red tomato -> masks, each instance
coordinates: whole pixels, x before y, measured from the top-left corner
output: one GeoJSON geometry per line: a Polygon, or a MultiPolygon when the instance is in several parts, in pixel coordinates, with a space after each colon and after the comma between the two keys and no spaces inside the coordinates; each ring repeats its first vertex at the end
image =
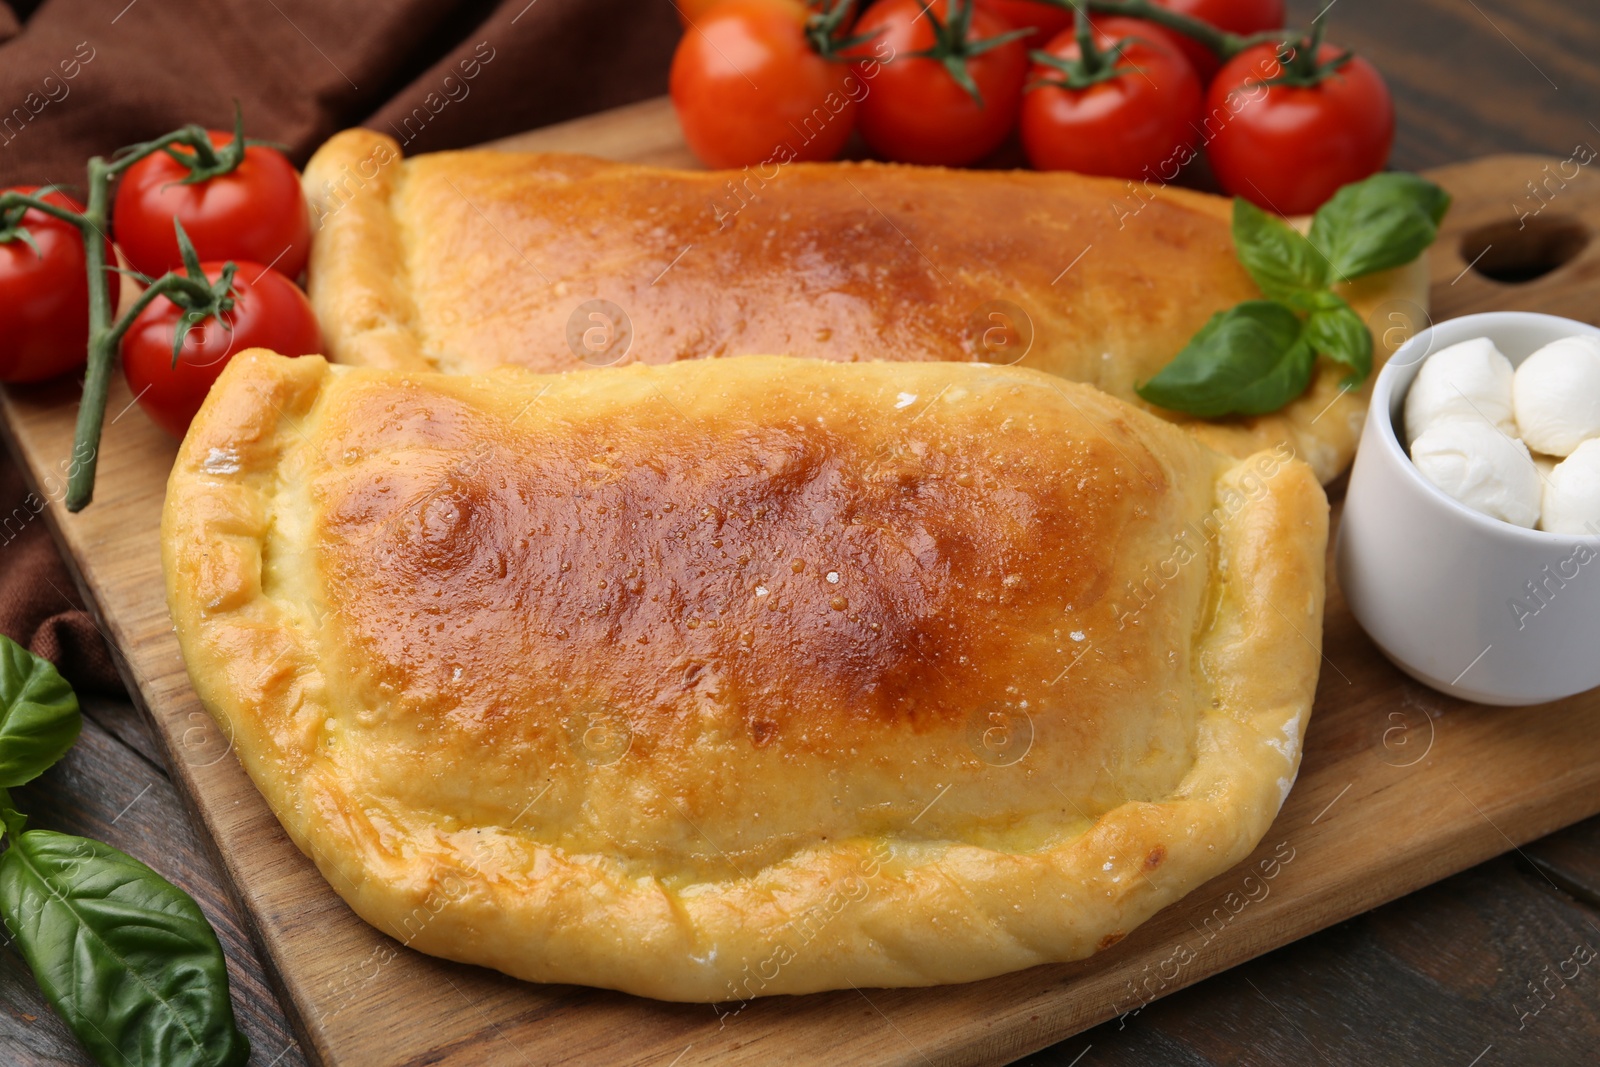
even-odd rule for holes
{"type": "MultiPolygon", "coordinates": [[[[1094,16],[1091,20],[1092,25],[1101,26],[1110,21],[1115,31],[1112,36],[1163,45],[1169,50],[1189,60],[1189,48],[1196,46],[1194,41],[1180,33],[1147,20],[1113,16],[1094,16]]],[[[1200,77],[1202,92],[1206,78],[1200,77]]],[[[1212,69],[1218,65],[1213,57],[1212,69]]],[[[1190,67],[1195,67],[1190,59],[1190,67]]],[[[1200,72],[1196,69],[1197,78],[1200,72]]]]}
{"type": "Polygon", "coordinates": [[[670,72],[670,94],[687,142],[698,158],[711,167],[733,168],[773,161],[826,160],[837,157],[853,129],[863,85],[846,64],[823,59],[812,47],[805,33],[808,9],[796,0],[722,0],[680,39],[670,72]]]}
{"type": "Polygon", "coordinates": [[[686,27],[692,27],[712,9],[718,5],[723,0],[674,0],[674,5],[677,11],[681,23],[686,27]]]}
{"type": "Polygon", "coordinates": [[[1035,31],[1023,40],[1024,45],[1030,48],[1040,47],[1063,30],[1072,26],[1074,18],[1072,10],[1038,0],[975,0],[978,7],[985,8],[1015,28],[1032,27],[1035,31]]]}
{"type": "MultiPolygon", "coordinates": [[[[1282,28],[1285,24],[1286,13],[1284,0],[1153,0],[1160,6],[1204,21],[1220,29],[1246,37],[1262,31],[1282,28]]],[[[1175,33],[1182,45],[1184,53],[1191,61],[1204,82],[1208,82],[1222,65],[1219,57],[1192,38],[1175,33]]]]}
{"type": "Polygon", "coordinates": [[[1153,0],[1157,5],[1199,19],[1228,32],[1245,36],[1264,31],[1283,28],[1286,17],[1286,6],[1283,0],[1153,0]]]}
{"type": "MultiPolygon", "coordinates": [[[[113,229],[119,247],[133,268],[153,277],[183,268],[172,220],[180,220],[201,260],[245,260],[266,264],[288,277],[297,277],[305,266],[310,246],[309,215],[296,170],[283,154],[266,146],[248,146],[243,160],[234,171],[191,185],[181,184],[189,170],[163,152],[157,152],[130,167],[120,179],[113,210],[113,229]]],[[[232,142],[232,133],[211,131],[211,141],[220,148],[232,142]]]]}
{"type": "MultiPolygon", "coordinates": [[[[1213,170],[1225,191],[1284,215],[1311,213],[1343,185],[1368,177],[1385,166],[1394,135],[1394,111],[1390,93],[1380,74],[1364,59],[1354,57],[1314,87],[1260,84],[1283,73],[1274,45],[1252,47],[1234,58],[1218,74],[1207,99],[1208,152],[1213,170]]],[[[1318,62],[1331,62],[1343,50],[1325,42],[1318,51],[1318,62]]]]}
{"type": "MultiPolygon", "coordinates": [[[[1108,52],[1121,39],[1130,38],[1116,66],[1129,72],[1075,90],[1048,84],[1029,90],[1022,105],[1022,142],[1032,164],[1040,170],[1064,169],[1088,174],[1169,181],[1193,155],[1203,91],[1191,64],[1175,49],[1144,33],[1146,24],[1113,16],[1095,21],[1095,44],[1108,52]]],[[[1081,53],[1075,34],[1069,30],[1052,40],[1045,51],[1061,59],[1077,59],[1081,53]]],[[[1034,80],[1061,77],[1060,70],[1038,63],[1032,71],[1034,80]]]]}
{"type": "MultiPolygon", "coordinates": [[[[153,421],[175,436],[182,436],[220,373],[234,354],[253,347],[267,348],[289,357],[318,353],[323,343],[309,301],[295,284],[274,270],[246,261],[236,261],[234,307],[219,320],[213,316],[188,331],[177,365],[173,365],[172,340],[182,310],[165,297],[158,298],[137,317],[123,338],[121,352],[126,379],[139,403],[153,421]]],[[[215,281],[225,264],[213,261],[201,264],[208,279],[215,281]]]]}
{"type": "MultiPolygon", "coordinates": [[[[84,246],[79,229],[33,208],[24,214],[20,225],[28,231],[37,251],[20,238],[0,244],[0,382],[15,383],[39,381],[78,369],[86,363],[89,301],[84,246]]],[[[83,206],[61,192],[50,192],[44,200],[81,213],[83,206]]],[[[119,295],[118,277],[111,274],[108,279],[112,314],[116,311],[119,295]]],[[[110,242],[106,242],[106,264],[116,265],[110,242]]],[[[36,193],[38,186],[23,186],[5,191],[36,193]]]]}
{"type": "MultiPolygon", "coordinates": [[[[863,137],[874,151],[889,160],[955,166],[976,162],[999,146],[1015,124],[1027,68],[1027,51],[1021,40],[1013,40],[966,58],[966,67],[982,98],[981,106],[939,60],[913,55],[936,45],[936,32],[931,18],[923,17],[923,0],[882,0],[864,12],[854,32],[858,35],[877,34],[869,44],[876,58],[858,63],[856,69],[870,90],[861,102],[859,122],[863,137]]],[[[1008,32],[1013,28],[983,7],[974,8],[964,47],[1008,32]]],[[[930,9],[944,24],[958,0],[941,5],[934,0],[930,9]]]]}
{"type": "MultiPolygon", "coordinates": [[[[701,19],[726,0],[672,0],[680,21],[687,28],[694,27],[701,19]]],[[[806,0],[807,6],[815,10],[824,10],[841,0],[806,0]]]]}

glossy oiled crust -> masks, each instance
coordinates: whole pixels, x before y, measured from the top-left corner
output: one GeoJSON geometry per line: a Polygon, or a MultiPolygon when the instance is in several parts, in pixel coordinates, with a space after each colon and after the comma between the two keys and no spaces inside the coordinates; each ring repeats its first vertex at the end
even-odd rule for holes
{"type": "Polygon", "coordinates": [[[1175,428],[1089,388],[1029,370],[943,363],[834,365],[764,356],[558,375],[445,376],[342,367],[256,352],[234,358],[186,437],[169,484],[162,536],[171,609],[193,684],[288,831],[360,916],[419,950],[541,981],[582,982],[671,1000],[728,1001],[830,988],[951,983],[1092,953],[1248,853],[1274,817],[1294,778],[1319,666],[1327,502],[1308,467],[1281,454],[1226,460],[1175,428]]]}
{"type": "MultiPolygon", "coordinates": [[[[354,129],[332,137],[308,164],[304,184],[320,223],[310,268],[310,290],[333,360],[410,371],[475,372],[510,363],[543,372],[584,368],[568,340],[569,322],[584,302],[604,298],[627,313],[633,332],[625,360],[650,362],[757,353],[845,360],[1009,362],[1008,349],[982,347],[1001,301],[1021,309],[1034,334],[1022,363],[1138,402],[1133,386],[1153,376],[1214,312],[1259,294],[1232,252],[1228,200],[1186,191],[1057,173],[970,171],[864,163],[794,164],[720,173],[674,171],[574,156],[469,151],[425,155],[403,162],[392,138],[354,129]]],[[[1367,390],[1342,391],[1346,370],[1327,362],[1305,395],[1275,415],[1199,425],[1207,443],[1237,457],[1287,441],[1327,481],[1349,464],[1364,418],[1367,390]]],[[[1415,321],[1427,303],[1427,271],[1422,261],[1344,288],[1361,315],[1375,323],[1379,364],[1405,334],[1392,315],[1415,321]]],[[[574,338],[591,325],[581,314],[574,338]]]]}

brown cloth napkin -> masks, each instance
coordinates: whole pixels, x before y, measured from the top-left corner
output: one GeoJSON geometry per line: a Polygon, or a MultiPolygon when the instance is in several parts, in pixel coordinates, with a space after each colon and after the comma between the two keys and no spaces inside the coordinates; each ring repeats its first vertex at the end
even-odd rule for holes
{"type": "Polygon", "coordinates": [[[662,93],[679,28],[672,0],[206,0],[52,0],[7,4],[0,0],[0,182],[81,181],[85,159],[193,122],[228,129],[237,98],[251,136],[283,143],[301,165],[318,144],[340,129],[362,124],[397,134],[409,153],[465,146],[662,93]]]}
{"type": "MultiPolygon", "coordinates": [[[[667,66],[680,31],[672,0],[207,0],[24,0],[0,5],[0,184],[81,182],[86,159],[196,121],[213,128],[231,128],[234,100],[241,104],[249,136],[282,143],[301,165],[319,143],[340,129],[363,124],[395,135],[410,153],[465,146],[665,92],[667,66]]],[[[0,457],[0,631],[58,663],[72,683],[87,690],[120,690],[107,647],[81,604],[44,526],[25,501],[27,490],[14,466],[0,457]]]]}
{"type": "Polygon", "coordinates": [[[57,554],[42,514],[43,501],[30,493],[20,472],[4,453],[0,451],[0,631],[56,665],[78,692],[117,694],[123,690],[107,645],[79,598],[73,579],[57,554]]]}

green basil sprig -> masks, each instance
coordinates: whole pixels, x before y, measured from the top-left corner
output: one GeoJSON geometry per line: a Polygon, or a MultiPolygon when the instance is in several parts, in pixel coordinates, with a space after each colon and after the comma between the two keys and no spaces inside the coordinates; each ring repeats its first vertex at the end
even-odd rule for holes
{"type": "Polygon", "coordinates": [[[217,937],[193,899],[142,863],[102,842],[43,830],[27,830],[5,787],[33,779],[63,755],[81,731],[81,716],[72,691],[49,664],[0,635],[0,765],[6,776],[0,788],[0,825],[9,845],[0,856],[0,914],[48,1000],[95,1059],[107,1067],[156,1067],[160,1065],[231,1067],[247,1062],[250,1047],[232,1014],[224,957],[217,937]]]}
{"type": "Polygon", "coordinates": [[[0,788],[11,788],[29,782],[62,757],[76,741],[82,726],[78,703],[70,687],[49,662],[33,655],[12,641],[0,635],[0,788]]]}
{"type": "Polygon", "coordinates": [[[1327,256],[1332,279],[1346,280],[1409,263],[1431,244],[1451,201],[1448,193],[1438,186],[1412,173],[1382,173],[1340,189],[1314,216],[1308,240],[1327,256]]]}
{"type": "Polygon", "coordinates": [[[41,830],[23,832],[0,858],[0,902],[15,939],[43,992],[89,1052],[102,1064],[245,1064],[250,1045],[233,1020],[223,953],[215,934],[193,899],[145,865],[111,846],[84,838],[41,830]]]}
{"type": "Polygon", "coordinates": [[[1373,341],[1368,327],[1331,285],[1411,262],[1434,241],[1451,198],[1438,186],[1410,173],[1382,173],[1344,187],[1315,213],[1309,237],[1245,200],[1234,200],[1232,234],[1238,258],[1267,299],[1248,301],[1213,316],[1165,368],[1136,390],[1143,399],[1165,408],[1211,419],[1231,414],[1258,415],[1278,410],[1307,389],[1319,354],[1351,368],[1345,384],[1357,386],[1371,373],[1373,341]]]}

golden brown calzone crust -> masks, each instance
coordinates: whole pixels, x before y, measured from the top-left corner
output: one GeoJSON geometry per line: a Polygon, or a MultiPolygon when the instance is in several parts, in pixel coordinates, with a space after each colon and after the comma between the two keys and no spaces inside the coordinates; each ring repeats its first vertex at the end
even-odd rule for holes
{"type": "Polygon", "coordinates": [[[538,981],[587,983],[669,1000],[726,1001],[844,986],[902,986],[963,981],[1092,953],[1246,855],[1269,826],[1293,780],[1318,673],[1327,506],[1310,468],[1282,452],[1228,460],[1174,427],[1088,387],[1026,369],[944,363],[834,365],[772,356],[627,367],[603,374],[455,376],[336,366],[253,351],[234,358],[186,437],[169,483],[162,535],[170,607],[193,683],[287,831],[358,914],[416,949],[538,981]]]}
{"type": "MultiPolygon", "coordinates": [[[[584,368],[567,337],[575,312],[589,300],[606,299],[627,313],[633,336],[625,361],[659,362],[766,352],[835,360],[1008,362],[1022,336],[1011,334],[1012,347],[984,348],[985,331],[993,331],[998,300],[1021,309],[1033,330],[1023,365],[1092,385],[1141,406],[1133,387],[1157,373],[1213,313],[1260,294],[1236,260],[1231,241],[1229,200],[1174,188],[1155,189],[1064,173],[973,171],[867,163],[797,164],[719,173],[665,170],[569,155],[472,151],[429,154],[403,162],[392,138],[359,128],[332,137],[308,164],[304,183],[320,225],[310,267],[310,291],[334,361],[359,365],[468,374],[510,364],[545,372],[584,368]]],[[[1207,443],[1237,457],[1287,441],[1326,482],[1348,465],[1360,433],[1368,392],[1342,389],[1347,370],[1325,361],[1308,393],[1275,415],[1196,425],[1207,443]]],[[[1380,365],[1427,304],[1427,272],[1422,261],[1342,289],[1375,331],[1380,365]]]]}

